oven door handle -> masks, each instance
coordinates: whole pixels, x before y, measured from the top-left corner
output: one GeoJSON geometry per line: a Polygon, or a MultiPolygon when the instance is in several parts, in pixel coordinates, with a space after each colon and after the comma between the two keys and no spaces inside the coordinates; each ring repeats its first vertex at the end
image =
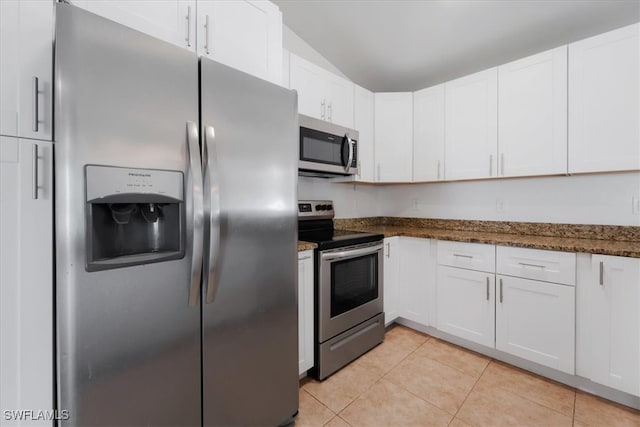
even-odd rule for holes
{"type": "Polygon", "coordinates": [[[342,259],[351,258],[359,256],[372,254],[383,249],[383,244],[378,244],[370,246],[361,248],[353,249],[337,252],[330,252],[321,254],[321,261],[333,261],[342,259]]]}

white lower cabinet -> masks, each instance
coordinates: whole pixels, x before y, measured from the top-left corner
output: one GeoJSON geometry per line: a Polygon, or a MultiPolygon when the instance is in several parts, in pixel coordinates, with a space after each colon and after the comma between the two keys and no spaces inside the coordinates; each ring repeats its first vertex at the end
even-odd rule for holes
{"type": "MultiPolygon", "coordinates": [[[[53,184],[52,174],[53,160],[53,145],[47,142],[4,137],[0,137],[0,346],[0,407],[3,411],[22,410],[51,410],[53,406],[53,354],[54,328],[53,305],[53,236],[52,232],[53,184]]],[[[7,420],[4,413],[0,419],[1,426],[17,425],[14,420],[7,420]]],[[[51,421],[38,421],[35,425],[52,425],[51,421]]]]}
{"type": "Polygon", "coordinates": [[[498,275],[496,291],[496,349],[571,374],[575,373],[575,287],[514,277],[498,275]]]}
{"type": "Polygon", "coordinates": [[[450,334],[490,347],[494,347],[495,299],[495,274],[439,265],[437,269],[437,329],[450,334]]]}
{"type": "Polygon", "coordinates": [[[399,262],[399,316],[405,319],[410,320],[424,326],[428,326],[429,322],[429,305],[430,290],[433,285],[430,272],[430,239],[406,237],[400,237],[399,244],[400,257],[399,262]]]}
{"type": "Polygon", "coordinates": [[[313,250],[298,252],[298,344],[299,374],[302,375],[314,366],[314,351],[313,347],[314,333],[314,281],[313,250]]]}
{"type": "Polygon", "coordinates": [[[384,238],[383,281],[383,299],[385,318],[385,324],[388,325],[397,319],[399,315],[399,261],[400,257],[399,250],[399,237],[384,238]]]}
{"type": "Polygon", "coordinates": [[[585,281],[579,284],[579,291],[585,293],[580,300],[584,305],[580,310],[583,314],[579,319],[579,327],[586,338],[583,353],[577,355],[586,369],[581,374],[598,383],[640,397],[640,259],[600,255],[592,255],[591,260],[591,271],[585,271],[585,281]]]}

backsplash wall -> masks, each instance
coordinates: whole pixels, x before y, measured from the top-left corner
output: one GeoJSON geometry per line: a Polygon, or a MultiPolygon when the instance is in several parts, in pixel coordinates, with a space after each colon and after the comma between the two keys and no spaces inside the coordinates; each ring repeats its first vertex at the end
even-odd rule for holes
{"type": "Polygon", "coordinates": [[[378,187],[379,216],[460,219],[565,223],[640,226],[640,215],[633,213],[632,198],[640,198],[640,172],[571,176],[524,178],[425,184],[378,187]]]}
{"type": "Polygon", "coordinates": [[[640,198],[640,172],[571,176],[526,178],[439,183],[376,186],[338,183],[316,178],[299,177],[299,198],[304,199],[329,199],[335,202],[336,218],[345,218],[379,216],[483,220],[539,222],[640,226],[640,215],[633,214],[632,198],[640,198]]]}

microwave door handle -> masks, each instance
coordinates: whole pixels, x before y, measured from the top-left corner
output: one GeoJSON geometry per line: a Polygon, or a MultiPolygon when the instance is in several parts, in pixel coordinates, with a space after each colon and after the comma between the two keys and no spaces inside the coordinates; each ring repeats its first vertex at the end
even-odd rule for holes
{"type": "Polygon", "coordinates": [[[208,214],[209,241],[208,252],[205,256],[204,262],[206,267],[203,272],[203,286],[206,291],[205,302],[208,304],[212,303],[215,299],[218,288],[218,281],[217,272],[220,255],[220,200],[218,166],[218,161],[216,149],[214,142],[215,138],[215,131],[214,126],[205,126],[203,144],[203,156],[205,164],[204,171],[208,214]]]}
{"type": "Polygon", "coordinates": [[[382,243],[377,245],[361,248],[348,250],[337,252],[324,253],[320,256],[322,261],[333,261],[347,258],[351,258],[359,256],[372,254],[383,249],[382,243]]]}
{"type": "Polygon", "coordinates": [[[354,145],[353,140],[349,137],[348,133],[344,135],[347,142],[349,145],[349,152],[347,164],[345,166],[345,171],[348,172],[350,168],[353,161],[354,151],[354,145]]]}
{"type": "Polygon", "coordinates": [[[200,292],[201,273],[202,269],[203,235],[204,223],[203,196],[203,178],[202,173],[198,139],[198,128],[195,122],[187,121],[187,151],[189,160],[189,164],[187,172],[187,181],[186,188],[191,200],[186,204],[187,214],[187,218],[191,218],[191,221],[187,221],[187,236],[191,236],[191,257],[190,284],[188,305],[192,307],[197,305],[200,292]]]}

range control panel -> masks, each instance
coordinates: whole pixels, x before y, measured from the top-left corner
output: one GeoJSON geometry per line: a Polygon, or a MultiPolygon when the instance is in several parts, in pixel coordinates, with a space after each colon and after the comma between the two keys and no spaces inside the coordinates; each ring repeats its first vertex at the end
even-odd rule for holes
{"type": "Polygon", "coordinates": [[[329,219],[334,217],[334,213],[333,202],[329,200],[300,200],[298,203],[298,219],[329,219]]]}

